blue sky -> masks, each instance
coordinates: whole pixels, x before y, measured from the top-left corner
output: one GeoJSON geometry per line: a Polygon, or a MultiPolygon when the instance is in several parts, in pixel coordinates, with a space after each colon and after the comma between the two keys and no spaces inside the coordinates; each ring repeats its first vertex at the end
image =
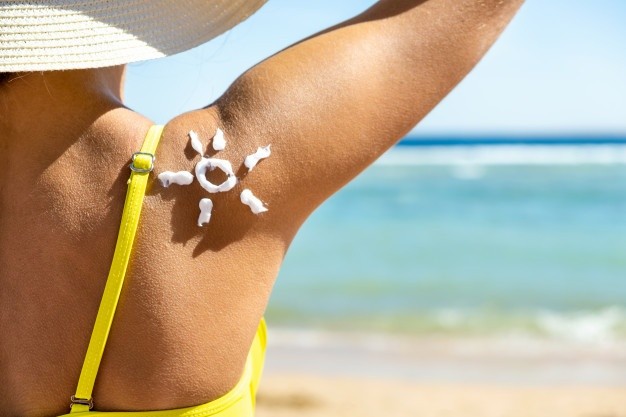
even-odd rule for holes
{"type": "MultiPolygon", "coordinates": [[[[626,135],[626,0],[569,1],[565,0],[527,0],[520,13],[480,64],[445,100],[414,129],[414,133],[427,134],[617,134],[626,135]]],[[[351,17],[376,2],[371,0],[358,0],[347,2],[320,0],[313,2],[278,0],[270,0],[257,14],[225,34],[197,48],[166,58],[129,64],[126,88],[126,104],[162,124],[180,113],[204,106],[219,96],[237,76],[254,64],[275,52],[326,27],[351,17]]]]}

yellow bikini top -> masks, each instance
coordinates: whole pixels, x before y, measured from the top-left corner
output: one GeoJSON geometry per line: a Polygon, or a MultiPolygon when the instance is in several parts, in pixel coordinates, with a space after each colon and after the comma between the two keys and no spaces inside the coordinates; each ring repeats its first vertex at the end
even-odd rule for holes
{"type": "Polygon", "coordinates": [[[235,387],[225,395],[208,403],[179,409],[148,411],[118,411],[112,412],[90,411],[94,406],[94,401],[91,395],[120,294],[138,224],[149,173],[152,171],[155,159],[154,155],[164,127],[163,125],[153,125],[149,129],[140,151],[132,155],[131,171],[118,237],[110,270],[79,379],[76,394],[71,396],[70,413],[58,417],[99,416],[105,414],[111,417],[125,416],[138,417],[190,417],[194,416],[239,417],[254,416],[255,398],[263,367],[266,344],[266,323],[262,318],[248,356],[243,374],[235,387]]]}

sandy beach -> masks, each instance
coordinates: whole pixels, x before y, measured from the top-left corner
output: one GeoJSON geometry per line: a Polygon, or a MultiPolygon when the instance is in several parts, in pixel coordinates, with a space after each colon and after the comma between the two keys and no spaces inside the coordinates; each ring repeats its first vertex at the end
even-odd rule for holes
{"type": "Polygon", "coordinates": [[[303,416],[307,417],[380,416],[513,417],[626,417],[626,350],[623,346],[606,344],[596,345],[530,340],[444,340],[370,334],[339,334],[310,331],[287,331],[271,329],[267,362],[259,395],[258,417],[303,416]]]}
{"type": "Polygon", "coordinates": [[[626,417],[626,387],[571,386],[549,387],[509,386],[495,386],[476,384],[421,384],[395,380],[330,377],[303,375],[270,375],[264,379],[259,397],[257,417],[276,417],[299,416],[305,417],[384,416],[508,417],[626,417]]]}

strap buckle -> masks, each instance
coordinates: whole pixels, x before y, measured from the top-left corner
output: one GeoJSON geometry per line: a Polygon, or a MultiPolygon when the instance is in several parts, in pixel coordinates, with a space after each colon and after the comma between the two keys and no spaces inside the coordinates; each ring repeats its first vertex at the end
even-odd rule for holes
{"type": "MultiPolygon", "coordinates": [[[[143,173],[152,171],[154,167],[154,163],[155,157],[153,153],[143,152],[139,151],[132,154],[132,161],[129,166],[132,171],[143,173]],[[150,157],[149,165],[147,168],[145,167],[136,166],[135,164],[136,158],[143,155],[150,157]]],[[[142,161],[145,161],[145,158],[141,158],[142,161]]]]}
{"type": "Polygon", "coordinates": [[[77,404],[88,405],[90,410],[92,409],[94,405],[93,401],[93,397],[88,398],[90,399],[78,398],[74,395],[71,396],[71,399],[70,410],[74,404],[77,404]]]}

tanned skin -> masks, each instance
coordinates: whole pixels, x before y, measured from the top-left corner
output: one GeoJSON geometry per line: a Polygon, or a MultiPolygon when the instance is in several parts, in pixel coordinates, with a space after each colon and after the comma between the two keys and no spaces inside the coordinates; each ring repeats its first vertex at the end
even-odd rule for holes
{"type": "MultiPolygon", "coordinates": [[[[357,17],[287,48],[245,72],[214,104],[178,116],[167,123],[158,149],[127,276],[94,389],[95,411],[177,409],[204,403],[223,395],[239,380],[249,348],[289,244],[305,219],[326,199],[373,162],[421,120],[475,66],[519,8],[523,0],[383,0],[357,17]],[[231,192],[208,195],[195,180],[190,186],[161,187],[155,176],[164,171],[192,170],[199,157],[188,144],[188,130],[195,130],[206,145],[218,127],[224,130],[228,144],[218,156],[231,161],[241,181],[231,192]],[[242,188],[249,188],[268,205],[269,212],[256,216],[238,200],[242,188]],[[248,174],[243,164],[244,156],[269,143],[273,154],[248,174]],[[215,204],[210,225],[198,228],[198,201],[209,196],[215,204]]],[[[112,257],[125,196],[130,154],[138,150],[152,121],[123,105],[124,65],[99,69],[20,73],[0,86],[0,416],[54,416],[69,412],[69,397],[74,394],[112,257]]]]}

